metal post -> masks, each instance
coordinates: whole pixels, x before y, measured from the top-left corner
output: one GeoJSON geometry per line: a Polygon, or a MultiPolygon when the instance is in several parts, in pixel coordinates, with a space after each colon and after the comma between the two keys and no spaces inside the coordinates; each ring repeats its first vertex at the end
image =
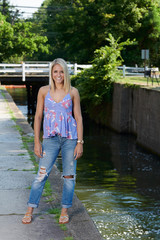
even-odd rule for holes
{"type": "Polygon", "coordinates": [[[25,81],[25,62],[22,62],[22,81],[25,81]]]}
{"type": "Polygon", "coordinates": [[[123,66],[123,76],[125,79],[125,70],[126,66],[124,64],[123,66]]]}
{"type": "Polygon", "coordinates": [[[77,72],[77,63],[75,63],[74,66],[74,73],[76,76],[77,72]]]}

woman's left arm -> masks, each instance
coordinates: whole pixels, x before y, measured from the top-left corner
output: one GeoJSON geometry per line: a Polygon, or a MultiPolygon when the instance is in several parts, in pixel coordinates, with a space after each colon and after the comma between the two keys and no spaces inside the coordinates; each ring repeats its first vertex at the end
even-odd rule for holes
{"type": "Polygon", "coordinates": [[[79,158],[83,155],[83,143],[80,142],[83,140],[83,122],[82,118],[80,102],[80,98],[78,90],[76,88],[72,88],[73,104],[73,111],[75,119],[77,123],[77,131],[78,141],[74,152],[75,160],[79,158]]]}

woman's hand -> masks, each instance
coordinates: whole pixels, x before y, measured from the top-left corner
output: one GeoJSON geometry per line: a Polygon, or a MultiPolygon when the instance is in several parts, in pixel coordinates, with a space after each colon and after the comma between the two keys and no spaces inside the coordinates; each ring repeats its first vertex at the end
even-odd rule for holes
{"type": "Polygon", "coordinates": [[[75,148],[74,153],[75,160],[76,160],[82,156],[83,154],[83,144],[79,143],[78,142],[75,148]]]}
{"type": "Polygon", "coordinates": [[[42,158],[42,147],[41,143],[35,143],[34,148],[34,152],[37,157],[42,158]]]}

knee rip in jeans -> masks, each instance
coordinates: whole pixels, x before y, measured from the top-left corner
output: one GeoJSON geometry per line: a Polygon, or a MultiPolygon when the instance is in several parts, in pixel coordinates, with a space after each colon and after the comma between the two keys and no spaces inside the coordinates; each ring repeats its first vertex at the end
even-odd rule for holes
{"type": "Polygon", "coordinates": [[[42,182],[41,181],[46,177],[44,176],[48,176],[48,175],[46,171],[46,168],[42,166],[41,167],[38,174],[38,179],[37,177],[38,181],[42,182]]]}
{"type": "Polygon", "coordinates": [[[75,175],[63,175],[63,178],[66,179],[75,180],[75,175]]]}

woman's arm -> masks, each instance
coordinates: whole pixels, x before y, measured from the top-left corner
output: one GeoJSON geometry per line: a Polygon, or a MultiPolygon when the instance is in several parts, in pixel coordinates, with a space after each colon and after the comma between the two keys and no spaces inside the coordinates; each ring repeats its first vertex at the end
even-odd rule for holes
{"type": "MultiPolygon", "coordinates": [[[[81,141],[83,140],[83,123],[81,111],[80,102],[80,98],[78,90],[76,88],[72,88],[73,104],[73,111],[75,119],[77,123],[77,132],[78,140],[81,141]]],[[[83,144],[80,142],[78,142],[75,149],[74,153],[75,159],[77,159],[81,157],[83,153],[83,144]]]]}
{"type": "Polygon", "coordinates": [[[41,87],[38,93],[37,102],[36,112],[34,122],[34,152],[37,156],[41,158],[42,156],[42,147],[40,141],[40,131],[41,125],[43,114],[44,105],[45,89],[47,87],[41,87]]]}

